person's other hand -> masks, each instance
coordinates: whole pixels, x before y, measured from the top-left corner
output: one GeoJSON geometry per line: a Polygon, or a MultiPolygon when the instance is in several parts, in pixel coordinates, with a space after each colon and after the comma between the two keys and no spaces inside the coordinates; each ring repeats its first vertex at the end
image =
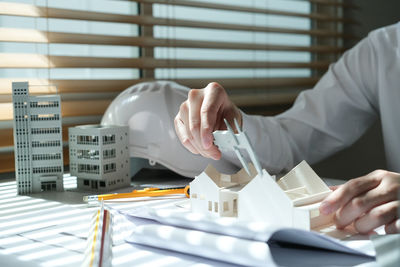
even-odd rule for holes
{"type": "Polygon", "coordinates": [[[212,132],[216,130],[222,130],[226,129],[224,122],[224,118],[235,128],[233,122],[236,117],[240,126],[242,122],[241,114],[238,108],[232,103],[223,87],[216,82],[212,82],[202,89],[193,89],[189,91],[188,99],[180,105],[180,109],[174,120],[175,130],[180,141],[189,151],[195,154],[200,154],[205,157],[211,158],[217,160],[221,158],[221,153],[217,147],[213,144],[213,137],[212,132]]]}
{"type": "Polygon", "coordinates": [[[353,223],[356,230],[363,234],[367,234],[379,226],[385,225],[385,229],[386,233],[400,233],[400,221],[398,212],[399,206],[399,201],[398,196],[400,188],[400,174],[382,170],[377,170],[367,175],[351,180],[335,189],[322,203],[320,207],[320,212],[327,215],[335,212],[334,222],[339,229],[343,228],[353,223]]]}

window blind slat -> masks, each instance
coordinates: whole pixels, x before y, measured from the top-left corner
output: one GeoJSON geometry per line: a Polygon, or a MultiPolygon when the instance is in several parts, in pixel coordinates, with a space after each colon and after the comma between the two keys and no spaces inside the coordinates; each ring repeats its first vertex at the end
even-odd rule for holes
{"type": "Polygon", "coordinates": [[[29,90],[34,94],[52,94],[56,93],[55,88],[47,85],[56,85],[58,93],[80,93],[84,92],[88,93],[111,92],[117,92],[121,91],[134,84],[141,82],[149,81],[145,79],[137,79],[115,80],[72,80],[40,79],[19,78],[15,78],[11,79],[4,78],[0,80],[0,94],[11,94],[11,83],[14,81],[28,81],[30,85],[35,85],[29,90]],[[44,86],[37,86],[42,85],[44,86]]]}
{"type": "Polygon", "coordinates": [[[209,82],[217,82],[223,85],[229,91],[237,89],[241,89],[264,88],[264,89],[286,87],[312,87],[319,79],[319,77],[280,77],[278,78],[274,77],[272,78],[217,78],[187,79],[174,79],[177,83],[184,84],[192,88],[202,88],[206,86],[209,82]]]}
{"type": "Polygon", "coordinates": [[[168,39],[144,37],[130,37],[103,35],[85,34],[68,33],[50,32],[31,29],[0,28],[0,41],[11,42],[53,43],[78,44],[112,45],[131,46],[154,47],[174,47],[197,48],[233,49],[276,51],[294,51],[320,53],[341,53],[345,48],[329,46],[300,46],[278,45],[247,43],[221,42],[174,39],[168,39]]]}
{"type": "Polygon", "coordinates": [[[36,85],[30,88],[30,90],[33,94],[52,94],[56,93],[54,87],[46,85],[56,85],[58,93],[80,93],[84,92],[88,93],[109,92],[117,92],[121,91],[134,84],[141,82],[149,81],[145,79],[137,79],[115,80],[97,80],[93,79],[85,80],[70,80],[42,79],[20,78],[6,79],[8,78],[2,78],[0,81],[0,94],[11,94],[11,83],[14,81],[28,81],[30,85],[36,85]],[[37,86],[42,85],[44,86],[37,86]]]}
{"type": "Polygon", "coordinates": [[[14,163],[15,165],[14,157],[14,153],[12,152],[10,153],[0,153],[0,168],[1,172],[10,172],[14,171],[14,163]]]}
{"type": "MultiPolygon", "coordinates": [[[[67,101],[63,101],[61,108],[62,114],[63,117],[86,116],[102,115],[105,111],[112,100],[107,99],[105,100],[101,99],[99,100],[85,100],[67,101]]],[[[291,92],[286,94],[284,91],[281,93],[277,93],[271,94],[267,92],[256,94],[240,94],[231,96],[233,101],[240,107],[245,106],[249,106],[275,104],[279,103],[280,100],[282,104],[283,103],[289,103],[294,100],[294,96],[298,94],[291,92]]],[[[2,115],[0,121],[10,121],[13,119],[12,114],[12,103],[0,103],[0,111],[2,115]]]]}
{"type": "Polygon", "coordinates": [[[4,3],[0,3],[0,15],[9,15],[31,17],[37,17],[56,18],[71,19],[91,21],[102,21],[126,23],[130,23],[149,26],[161,25],[163,26],[186,27],[231,30],[257,32],[282,33],[288,34],[311,35],[309,36],[321,37],[340,38],[351,39],[358,38],[355,36],[341,33],[341,32],[325,30],[306,30],[291,28],[286,28],[262,26],[222,23],[176,19],[161,18],[149,16],[143,16],[111,14],[105,13],[74,10],[52,8],[40,7],[26,4],[4,3]]]}
{"type": "MultiPolygon", "coordinates": [[[[63,117],[86,116],[103,115],[107,107],[111,103],[112,99],[101,99],[97,100],[87,100],[67,101],[63,101],[61,105],[61,111],[63,117]]],[[[0,103],[0,115],[1,113],[0,121],[8,121],[13,119],[13,114],[12,103],[0,103]]]]}
{"type": "MultiPolygon", "coordinates": [[[[8,172],[12,172],[15,170],[14,163],[15,165],[14,154],[13,152],[9,152],[7,153],[0,153],[0,171],[3,173],[8,172]]],[[[68,165],[69,163],[69,150],[66,148],[64,148],[63,151],[63,157],[64,165],[68,165]]]]}
{"type": "Polygon", "coordinates": [[[354,9],[358,9],[358,6],[351,3],[346,2],[346,0],[308,0],[296,0],[299,1],[307,1],[314,4],[324,5],[331,6],[341,7],[354,9]]]}
{"type": "Polygon", "coordinates": [[[4,53],[0,55],[0,68],[302,68],[325,69],[329,66],[329,62],[283,62],[261,61],[237,61],[229,60],[224,61],[220,60],[195,60],[173,59],[136,58],[122,58],[90,57],[51,56],[35,54],[12,54],[4,53]]]}
{"type": "MultiPolygon", "coordinates": [[[[13,129],[0,129],[0,147],[4,147],[13,146],[13,129]]],[[[76,124],[72,124],[74,125],[63,125],[62,128],[62,136],[63,141],[68,141],[68,128],[76,126],[76,124]]]]}
{"type": "MultiPolygon", "coordinates": [[[[152,79],[109,80],[58,80],[17,78],[9,79],[4,78],[0,80],[0,95],[7,95],[11,94],[11,83],[14,81],[28,81],[30,85],[36,85],[30,88],[33,94],[44,94],[55,93],[53,87],[45,86],[50,84],[57,86],[58,93],[78,93],[119,92],[134,84],[142,82],[152,81],[152,79]]],[[[192,88],[201,88],[205,86],[210,82],[215,81],[224,85],[228,90],[232,90],[246,88],[271,88],[305,86],[312,87],[319,79],[319,77],[274,77],[272,78],[201,78],[195,79],[191,78],[185,79],[173,79],[171,80],[192,88]]]]}
{"type": "Polygon", "coordinates": [[[230,97],[233,102],[240,107],[247,107],[262,106],[269,105],[286,104],[293,103],[299,92],[290,92],[286,93],[282,92],[283,93],[276,93],[272,94],[266,93],[262,93],[243,95],[231,95],[230,97]]]}
{"type": "Polygon", "coordinates": [[[10,129],[0,129],[0,147],[12,146],[13,144],[13,130],[12,128],[10,129]]]}
{"type": "Polygon", "coordinates": [[[32,5],[20,3],[6,2],[0,2],[0,15],[19,16],[27,17],[44,18],[71,19],[77,20],[94,21],[114,22],[125,23],[135,23],[135,16],[126,15],[109,13],[87,11],[55,8],[32,5]]]}
{"type": "Polygon", "coordinates": [[[357,23],[353,20],[347,19],[335,16],[330,16],[325,14],[313,13],[305,13],[285,11],[279,10],[260,8],[249,7],[236,5],[218,4],[217,2],[213,3],[199,2],[183,0],[127,0],[134,2],[152,4],[160,4],[181,6],[203,8],[233,11],[254,13],[257,14],[263,14],[285,16],[305,18],[309,18],[315,20],[327,22],[334,22],[357,23]]]}

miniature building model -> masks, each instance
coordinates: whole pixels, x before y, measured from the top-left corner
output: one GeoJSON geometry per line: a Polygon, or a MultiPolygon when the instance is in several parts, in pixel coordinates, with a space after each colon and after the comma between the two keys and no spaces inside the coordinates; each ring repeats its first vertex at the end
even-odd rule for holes
{"type": "Polygon", "coordinates": [[[193,212],[207,213],[215,216],[236,217],[241,220],[250,221],[261,221],[275,225],[307,229],[311,229],[328,224],[332,221],[332,215],[326,216],[319,213],[319,204],[331,191],[326,185],[315,173],[307,163],[303,161],[277,182],[266,170],[261,168],[257,158],[245,133],[241,131],[236,123],[239,134],[234,134],[227,121],[228,131],[214,131],[215,144],[221,149],[232,148],[236,153],[245,168],[233,175],[221,174],[214,168],[210,166],[190,183],[190,191],[191,207],[193,212]],[[254,165],[246,164],[239,149],[246,149],[254,165]]]}
{"type": "Polygon", "coordinates": [[[15,160],[16,177],[18,194],[37,193],[43,191],[63,191],[63,153],[61,113],[59,95],[31,96],[29,94],[28,82],[13,82],[12,88],[14,119],[14,138],[15,160]]]}
{"type": "Polygon", "coordinates": [[[112,126],[90,125],[86,125],[69,128],[69,143],[70,169],[71,175],[76,176],[77,180],[78,188],[100,191],[106,191],[130,185],[130,177],[129,173],[130,169],[129,161],[128,140],[128,126],[112,126]]]}

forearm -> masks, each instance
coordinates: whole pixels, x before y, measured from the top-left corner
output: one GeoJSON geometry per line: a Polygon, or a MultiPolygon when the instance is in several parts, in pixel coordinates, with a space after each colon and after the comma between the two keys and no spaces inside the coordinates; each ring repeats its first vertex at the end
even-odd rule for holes
{"type": "Polygon", "coordinates": [[[289,170],[303,159],[311,164],[323,159],[332,154],[352,144],[364,133],[377,118],[377,114],[375,106],[375,80],[373,72],[374,56],[369,40],[364,40],[354,49],[346,54],[336,63],[332,65],[328,71],[317,84],[313,90],[306,90],[300,94],[291,109],[275,117],[250,116],[243,113],[243,128],[247,133],[264,168],[273,173],[277,173],[289,170]]]}
{"type": "Polygon", "coordinates": [[[262,166],[268,170],[272,174],[280,173],[285,170],[289,170],[294,164],[293,150],[290,144],[290,138],[287,131],[283,129],[279,121],[274,117],[252,116],[242,113],[243,121],[243,128],[246,132],[260,161],[262,166]]]}
{"type": "MultiPolygon", "coordinates": [[[[247,115],[242,112],[243,120],[243,128],[246,132],[260,161],[262,166],[272,174],[282,173],[288,171],[301,161],[305,160],[311,164],[314,163],[346,146],[345,142],[329,134],[312,127],[306,122],[301,120],[301,116],[296,119],[284,116],[267,117],[247,115]]],[[[228,155],[224,154],[224,156],[229,158],[236,163],[239,164],[233,155],[228,155]]]]}

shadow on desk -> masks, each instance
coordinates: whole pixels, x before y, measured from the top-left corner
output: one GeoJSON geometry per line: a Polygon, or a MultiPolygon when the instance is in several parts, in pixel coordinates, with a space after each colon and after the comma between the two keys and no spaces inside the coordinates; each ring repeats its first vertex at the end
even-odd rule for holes
{"type": "Polygon", "coordinates": [[[295,267],[300,266],[316,267],[323,266],[353,266],[365,263],[374,261],[374,259],[352,254],[339,253],[331,251],[312,248],[301,246],[294,246],[290,244],[278,243],[269,244],[270,249],[273,259],[278,266],[291,266],[295,267]]]}
{"type": "MultiPolygon", "coordinates": [[[[271,244],[270,248],[273,259],[277,266],[297,267],[300,266],[316,267],[329,266],[354,266],[373,261],[374,260],[366,258],[366,257],[328,251],[320,250],[312,248],[300,247],[294,247],[286,246],[283,244],[271,244]]],[[[136,244],[129,244],[139,250],[146,251],[159,255],[163,255],[171,257],[171,259],[178,259],[185,260],[188,262],[197,262],[203,264],[208,264],[212,266],[226,267],[231,266],[242,266],[220,261],[210,260],[210,259],[177,252],[173,251],[160,249],[136,244]]],[[[150,263],[148,258],[143,258],[143,262],[136,260],[130,263],[139,265],[145,263],[150,263]]],[[[176,262],[170,265],[165,263],[164,261],[163,266],[175,266],[176,262]]],[[[129,255],[125,256],[128,263],[129,261],[129,255]]],[[[155,261],[154,264],[158,264],[155,261]]]]}

